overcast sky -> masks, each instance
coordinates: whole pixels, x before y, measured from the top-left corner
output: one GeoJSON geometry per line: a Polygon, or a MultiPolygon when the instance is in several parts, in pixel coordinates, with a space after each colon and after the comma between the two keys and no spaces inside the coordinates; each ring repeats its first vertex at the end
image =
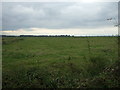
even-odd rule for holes
{"type": "Polygon", "coordinates": [[[73,35],[108,35],[117,34],[117,28],[114,27],[114,24],[116,24],[114,20],[110,22],[105,19],[110,18],[116,18],[117,21],[118,11],[118,3],[116,2],[103,2],[99,3],[97,2],[93,3],[89,3],[77,2],[76,3],[70,2],[45,2],[18,2],[4,2],[2,5],[2,33],[11,35],[13,34],[17,35],[24,34],[32,34],[41,35],[45,34],[50,35],[58,35],[62,34],[73,35]]]}

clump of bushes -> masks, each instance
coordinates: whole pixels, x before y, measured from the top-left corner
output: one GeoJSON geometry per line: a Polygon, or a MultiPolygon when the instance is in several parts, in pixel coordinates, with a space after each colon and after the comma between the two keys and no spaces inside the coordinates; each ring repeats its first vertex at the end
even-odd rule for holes
{"type": "Polygon", "coordinates": [[[88,69],[87,67],[88,72],[91,76],[95,76],[99,74],[99,73],[103,71],[110,61],[108,60],[106,59],[108,58],[97,56],[95,57],[90,57],[89,62],[88,69]]]}
{"type": "Polygon", "coordinates": [[[110,66],[108,65],[104,68],[103,69],[98,76],[94,77],[90,79],[88,85],[87,83],[88,87],[95,88],[120,88],[120,62],[118,59],[115,63],[110,66]]]}

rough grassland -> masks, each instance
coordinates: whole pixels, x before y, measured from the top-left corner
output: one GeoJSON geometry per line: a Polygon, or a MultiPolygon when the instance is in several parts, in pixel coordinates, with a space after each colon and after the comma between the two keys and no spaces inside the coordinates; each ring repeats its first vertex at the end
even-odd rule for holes
{"type": "Polygon", "coordinates": [[[112,71],[111,66],[112,68],[118,59],[118,44],[117,37],[88,37],[90,38],[84,37],[3,37],[2,58],[3,84],[3,88],[20,88],[18,87],[25,88],[72,88],[93,87],[91,88],[98,87],[119,87],[119,83],[118,79],[115,78],[115,76],[111,77],[109,72],[112,71]]]}

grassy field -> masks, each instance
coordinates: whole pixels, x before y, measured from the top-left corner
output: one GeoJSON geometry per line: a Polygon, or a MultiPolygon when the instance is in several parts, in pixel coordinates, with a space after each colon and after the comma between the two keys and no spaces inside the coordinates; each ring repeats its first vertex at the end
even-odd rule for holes
{"type": "Polygon", "coordinates": [[[118,62],[118,41],[117,37],[65,37],[3,37],[2,40],[3,40],[2,53],[2,58],[3,84],[3,88],[25,88],[77,88],[97,88],[101,87],[105,88],[116,87],[120,87],[120,78],[116,75],[120,75],[117,70],[118,70],[119,66],[117,66],[118,62]]]}

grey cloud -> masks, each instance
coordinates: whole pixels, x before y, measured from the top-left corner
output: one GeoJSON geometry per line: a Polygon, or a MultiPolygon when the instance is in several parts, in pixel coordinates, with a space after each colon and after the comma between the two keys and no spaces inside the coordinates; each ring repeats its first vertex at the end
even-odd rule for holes
{"type": "Polygon", "coordinates": [[[2,22],[3,30],[14,30],[24,28],[34,28],[32,27],[41,28],[49,28],[53,29],[70,28],[95,28],[104,27],[112,25],[112,23],[106,21],[107,18],[112,17],[117,17],[117,3],[112,3],[114,2],[108,3],[70,3],[64,2],[66,3],[59,2],[61,3],[52,3],[54,2],[46,3],[35,3],[29,2],[25,3],[9,3],[5,2],[3,3],[2,22]]]}

